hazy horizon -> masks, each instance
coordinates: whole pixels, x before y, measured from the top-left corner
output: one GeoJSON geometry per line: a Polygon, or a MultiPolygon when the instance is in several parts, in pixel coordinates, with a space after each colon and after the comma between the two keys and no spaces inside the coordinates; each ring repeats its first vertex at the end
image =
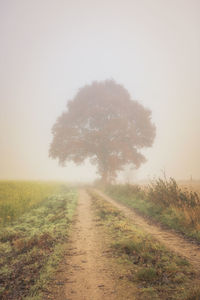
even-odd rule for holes
{"type": "Polygon", "coordinates": [[[52,139],[51,129],[57,118],[66,108],[67,101],[73,98],[81,87],[94,81],[99,81],[112,78],[128,90],[132,98],[138,101],[152,111],[152,121],[156,124],[157,132],[153,147],[143,151],[148,161],[135,172],[125,172],[120,178],[128,180],[140,180],[162,175],[163,171],[169,176],[181,180],[200,179],[200,83],[200,2],[196,0],[156,0],[98,1],[32,0],[0,0],[0,36],[1,40],[0,55],[1,66],[0,75],[0,179],[5,179],[89,181],[97,177],[95,168],[87,162],[82,166],[76,166],[71,162],[64,168],[60,167],[57,162],[48,157],[49,145],[52,139]]]}

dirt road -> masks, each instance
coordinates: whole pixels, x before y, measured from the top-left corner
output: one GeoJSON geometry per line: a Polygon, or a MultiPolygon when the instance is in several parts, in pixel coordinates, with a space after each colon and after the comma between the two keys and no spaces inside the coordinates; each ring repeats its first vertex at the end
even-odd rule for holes
{"type": "Polygon", "coordinates": [[[165,230],[158,226],[151,224],[142,217],[132,210],[121,204],[115,201],[109,197],[98,190],[94,191],[105,199],[123,212],[125,216],[129,218],[131,222],[138,226],[143,228],[146,232],[150,234],[163,244],[169,249],[184,257],[193,264],[196,270],[200,271],[200,246],[196,245],[196,244],[186,240],[182,237],[176,233],[165,230]]]}
{"type": "Polygon", "coordinates": [[[77,212],[77,218],[71,234],[70,247],[66,259],[67,263],[66,274],[67,281],[65,287],[65,298],[61,299],[70,300],[94,300],[107,299],[111,300],[134,299],[133,295],[134,291],[128,284],[127,281],[123,282],[123,280],[119,279],[119,275],[117,272],[117,266],[111,265],[111,262],[107,254],[109,250],[106,244],[106,236],[98,226],[97,218],[95,217],[91,207],[91,198],[84,190],[80,190],[79,201],[77,212]]]}
{"type": "MultiPolygon", "coordinates": [[[[116,258],[112,256],[112,252],[109,245],[111,241],[104,228],[99,221],[92,208],[92,200],[85,190],[79,190],[79,202],[75,219],[67,245],[65,257],[58,272],[56,279],[52,285],[53,292],[44,299],[63,300],[134,300],[139,299],[138,289],[134,282],[127,280],[127,269],[123,265],[116,262],[116,258]]],[[[200,247],[187,241],[176,233],[170,232],[150,223],[130,209],[108,197],[100,191],[94,190],[102,197],[123,212],[126,217],[134,224],[140,227],[145,231],[150,234],[163,244],[169,249],[186,258],[193,264],[195,269],[200,271],[200,247]]]]}

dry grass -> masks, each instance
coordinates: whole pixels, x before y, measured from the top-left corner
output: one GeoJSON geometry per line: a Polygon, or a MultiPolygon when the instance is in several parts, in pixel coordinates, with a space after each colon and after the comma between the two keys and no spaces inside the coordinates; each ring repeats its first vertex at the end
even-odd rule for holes
{"type": "Polygon", "coordinates": [[[146,193],[148,199],[152,202],[161,206],[171,208],[177,216],[181,217],[182,222],[184,226],[193,228],[195,230],[200,230],[200,194],[198,193],[199,185],[190,183],[190,184],[179,184],[172,178],[168,179],[160,179],[160,178],[150,184],[146,193]]]}
{"type": "MultiPolygon", "coordinates": [[[[200,205],[196,205],[194,208],[184,207],[183,208],[185,219],[187,224],[192,224],[199,232],[200,230],[200,205]]],[[[197,194],[200,199],[200,181],[187,181],[183,182],[178,182],[178,184],[181,190],[185,191],[185,190],[189,191],[193,193],[197,193],[197,194]]]]}
{"type": "Polygon", "coordinates": [[[182,188],[186,188],[194,192],[200,193],[200,180],[189,180],[191,181],[187,180],[189,181],[178,181],[178,185],[182,188]]]}
{"type": "Polygon", "coordinates": [[[127,205],[134,208],[144,215],[148,215],[171,228],[178,230],[190,237],[200,241],[200,182],[198,181],[181,182],[177,183],[173,178],[167,179],[160,178],[153,181],[148,185],[143,186],[133,185],[117,185],[107,186],[105,190],[110,196],[127,205]]]}

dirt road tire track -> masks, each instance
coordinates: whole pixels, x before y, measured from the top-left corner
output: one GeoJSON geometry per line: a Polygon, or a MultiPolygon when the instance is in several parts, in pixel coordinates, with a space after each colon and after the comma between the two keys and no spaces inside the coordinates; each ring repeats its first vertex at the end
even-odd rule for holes
{"type": "Polygon", "coordinates": [[[158,226],[151,224],[142,217],[137,214],[133,209],[130,209],[118,202],[109,197],[100,191],[95,188],[95,192],[101,196],[104,199],[116,207],[123,212],[126,217],[129,218],[132,223],[140,227],[148,233],[152,235],[152,236],[167,247],[167,248],[184,257],[194,266],[196,270],[200,272],[200,246],[186,240],[178,234],[163,229],[158,226]]]}
{"type": "Polygon", "coordinates": [[[106,236],[102,230],[102,227],[99,228],[97,218],[94,214],[91,205],[91,198],[84,189],[79,191],[79,201],[76,219],[74,227],[71,232],[70,247],[67,252],[66,263],[67,261],[66,271],[65,298],[63,294],[62,300],[124,300],[135,299],[134,295],[135,291],[134,286],[130,284],[127,280],[123,280],[119,279],[120,275],[115,264],[112,265],[111,261],[108,256],[109,248],[106,241],[106,236]]]}

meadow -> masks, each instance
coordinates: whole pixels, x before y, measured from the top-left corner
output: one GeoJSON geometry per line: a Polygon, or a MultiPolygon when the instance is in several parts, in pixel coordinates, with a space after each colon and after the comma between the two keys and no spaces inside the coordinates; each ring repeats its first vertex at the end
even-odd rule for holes
{"type": "Polygon", "coordinates": [[[65,184],[59,183],[25,182],[7,182],[5,181],[0,183],[1,197],[0,203],[1,207],[1,216],[2,220],[1,224],[0,241],[0,299],[43,299],[44,295],[47,291],[50,280],[54,274],[63,256],[64,246],[67,240],[70,227],[77,201],[77,195],[76,191],[65,184]]]}
{"type": "Polygon", "coordinates": [[[179,185],[173,178],[167,179],[159,178],[144,186],[126,184],[128,185],[108,185],[105,189],[106,193],[118,201],[134,209],[139,213],[143,215],[151,218],[172,229],[179,231],[189,238],[193,239],[200,242],[200,184],[197,182],[194,184],[183,182],[179,185]]]}
{"type": "Polygon", "coordinates": [[[56,194],[60,188],[60,183],[53,182],[21,181],[0,181],[0,226],[11,222],[17,219],[21,215],[33,207],[35,207],[54,193],[56,194]]]}

